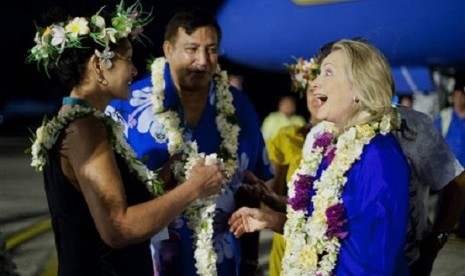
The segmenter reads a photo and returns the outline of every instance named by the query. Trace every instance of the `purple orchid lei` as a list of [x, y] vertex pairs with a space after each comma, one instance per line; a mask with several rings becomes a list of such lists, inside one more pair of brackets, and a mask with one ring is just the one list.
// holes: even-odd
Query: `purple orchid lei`
[[[383, 128], [389, 132], [389, 117], [384, 117], [380, 122], [351, 127], [338, 136], [338, 129], [329, 123], [316, 129], [317, 134], [310, 153], [305, 156], [293, 177], [288, 194], [290, 199], [286, 223], [284, 227], [284, 237], [287, 244], [282, 263], [281, 275], [285, 276], [304, 275], [334, 276], [342, 239], [347, 239], [349, 233], [346, 228], [348, 221], [345, 207], [341, 198], [343, 189], [348, 179], [344, 176], [355, 161], [359, 159], [365, 145], [369, 144], [373, 137]], [[310, 215], [307, 208], [310, 199], [315, 207]], [[317, 178], [318, 171], [323, 163], [326, 167]], [[308, 193], [311, 189], [314, 193]]]
[[[295, 196], [288, 199], [288, 204], [290, 204], [294, 210], [306, 210], [310, 199], [308, 191], [312, 189], [313, 183], [315, 179], [312, 175], [298, 174], [298, 177], [295, 183]], [[335, 151], [335, 147], [331, 147], [331, 143], [334, 137], [332, 133], [328, 132], [324, 132], [317, 136], [312, 146], [312, 149], [321, 148], [323, 153], [330, 153], [328, 161], [331, 162], [334, 157]]]
[[[337, 203], [326, 210], [326, 214], [328, 226], [327, 232], [326, 234], [330, 239], [336, 236], [340, 239], [344, 239], [347, 235], [347, 231], [344, 231], [344, 227], [347, 221], [345, 217], [345, 206], [341, 203]], [[317, 137], [313, 145], [313, 148], [319, 147], [323, 148], [323, 152], [324, 152], [327, 159], [328, 165], [331, 164], [335, 156], [336, 148], [335, 146], [331, 144], [333, 139], [333, 135], [329, 132], [325, 132]], [[312, 179], [313, 184], [314, 179]]]
[[[313, 176], [304, 174], [298, 174], [298, 178], [295, 182], [295, 197], [289, 199], [287, 203], [292, 206], [293, 210], [300, 211], [306, 210], [310, 199], [309, 196], [309, 190], [312, 189], [315, 179]], [[330, 207], [326, 210], [326, 214], [328, 226], [327, 235], [330, 239], [336, 236], [340, 239], [344, 239], [347, 235], [347, 231], [344, 231], [344, 227], [347, 221], [345, 217], [345, 208], [341, 202]], [[320, 148], [326, 157], [329, 165], [332, 161], [334, 159], [336, 148], [332, 143], [334, 137], [332, 133], [328, 132], [324, 132], [317, 136], [312, 146], [313, 149]]]

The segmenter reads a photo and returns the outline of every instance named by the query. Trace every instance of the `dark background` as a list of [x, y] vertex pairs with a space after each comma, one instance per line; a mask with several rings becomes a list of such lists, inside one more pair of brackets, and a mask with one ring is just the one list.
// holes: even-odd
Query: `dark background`
[[[29, 129], [35, 128], [41, 121], [44, 115], [50, 116], [55, 113], [61, 102], [63, 96], [61, 88], [53, 79], [48, 79], [44, 73], [38, 71], [35, 64], [26, 64], [25, 60], [29, 49], [34, 46], [35, 25], [44, 26], [43, 18], [47, 11], [56, 6], [66, 7], [75, 16], [94, 14], [99, 8], [105, 5], [111, 11], [119, 1], [111, 0], [62, 0], [44, 1], [16, 0], [1, 9], [1, 23], [6, 34], [2, 34], [2, 43], [3, 62], [3, 78], [4, 90], [0, 94], [0, 135], [7, 136], [29, 134]], [[136, 79], [145, 76], [148, 59], [162, 55], [162, 47], [164, 27], [175, 12], [181, 8], [194, 7], [204, 9], [215, 15], [223, 0], [172, 0], [154, 1], [140, 0], [145, 10], [153, 9], [153, 21], [144, 29], [144, 34], [149, 37], [152, 43], [136, 44], [134, 52], [134, 61], [139, 73]], [[222, 68], [233, 74], [243, 75], [244, 80], [243, 89], [255, 105], [258, 113], [262, 119], [271, 111], [276, 110], [278, 98], [289, 91], [289, 78], [287, 74], [255, 69], [236, 64], [224, 58], [219, 58]], [[304, 116], [308, 116], [303, 100], [299, 105], [299, 110]]]
[[[222, 45], [226, 53], [220, 58], [220, 65], [230, 73], [243, 76], [243, 89], [255, 105], [260, 118], [264, 118], [270, 111], [274, 111], [279, 97], [289, 92], [289, 77], [283, 64], [295, 62], [292, 57], [310, 58], [324, 43], [342, 38], [363, 37], [383, 52], [391, 64], [398, 94], [412, 94], [413, 90], [429, 94], [440, 90], [439, 109], [446, 104], [445, 95], [448, 91], [442, 87], [442, 80], [448, 80], [455, 76], [464, 76], [465, 62], [465, 0], [438, 1], [432, 0], [320, 0], [308, 5], [297, 5], [298, 0], [140, 0], [145, 10], [153, 8], [153, 20], [143, 33], [153, 41], [145, 46], [135, 44], [134, 61], [139, 73], [139, 78], [145, 75], [147, 61], [162, 54], [163, 33], [167, 22], [176, 11], [188, 7], [194, 7], [206, 10], [216, 16], [223, 30]], [[26, 53], [34, 44], [35, 22], [41, 26], [48, 25], [42, 23], [41, 16], [57, 5], [68, 6], [72, 16], [90, 16], [105, 4], [110, 12], [120, 0], [17, 0], [13, 2], [2, 2], [0, 21], [2, 27], [1, 40], [3, 68], [2, 79], [3, 88], [0, 94], [0, 135], [13, 135], [26, 132], [28, 126], [37, 124], [44, 114], [54, 113], [59, 105], [62, 97], [60, 88], [51, 80], [38, 71], [34, 64], [25, 64]], [[303, 99], [299, 103], [299, 113], [308, 116]], [[403, 70], [407, 69], [415, 85], [409, 85]], [[438, 72], [443, 78], [433, 81], [432, 72]], [[126, 0], [129, 5], [135, 0]], [[429, 114], [433, 117], [438, 114]]]

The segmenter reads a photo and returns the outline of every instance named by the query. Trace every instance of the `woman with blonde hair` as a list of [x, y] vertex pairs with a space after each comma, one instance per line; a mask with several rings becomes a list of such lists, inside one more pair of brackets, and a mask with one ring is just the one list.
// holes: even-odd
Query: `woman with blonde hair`
[[410, 169], [398, 142], [391, 132], [398, 124], [397, 114], [391, 105], [394, 86], [388, 63], [379, 50], [367, 43], [353, 40], [340, 40], [333, 44], [329, 53], [321, 62], [319, 75], [311, 84], [314, 95], [318, 100], [317, 118], [324, 121], [317, 126], [311, 151], [304, 153], [303, 159], [289, 183], [287, 214], [259, 209], [244, 208], [237, 211], [230, 220], [231, 230], [236, 235], [265, 228], [284, 233], [286, 247], [282, 263], [282, 275], [408, 275], [406, 261], [403, 253], [408, 213], [408, 196]]

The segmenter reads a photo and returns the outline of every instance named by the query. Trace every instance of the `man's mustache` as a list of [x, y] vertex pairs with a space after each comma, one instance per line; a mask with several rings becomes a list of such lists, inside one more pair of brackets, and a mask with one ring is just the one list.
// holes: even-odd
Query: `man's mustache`
[[210, 70], [211, 69], [207, 66], [193, 66], [189, 67], [188, 71], [192, 73], [208, 73]]

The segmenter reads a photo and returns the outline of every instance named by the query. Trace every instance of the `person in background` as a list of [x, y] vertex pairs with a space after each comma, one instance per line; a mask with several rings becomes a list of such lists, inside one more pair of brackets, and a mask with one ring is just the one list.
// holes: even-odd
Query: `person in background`
[[261, 129], [265, 142], [275, 137], [278, 132], [282, 127], [291, 125], [295, 125], [301, 127], [305, 125], [305, 119], [301, 116], [296, 114], [296, 100], [294, 96], [290, 95], [287, 95], [280, 98], [278, 104], [278, 110], [267, 115], [263, 121]]
[[233, 74], [229, 74], [229, 84], [233, 87], [234, 87], [239, 90], [243, 90], [243, 86], [244, 78], [242, 75]]
[[442, 110], [439, 117], [435, 121], [436, 126], [445, 138], [449, 146], [461, 164], [465, 167], [465, 77], [457, 78], [457, 80], [452, 95], [452, 107], [448, 107]]
[[[448, 235], [454, 228], [459, 216], [460, 212], [465, 206], [465, 172], [445, 141], [435, 127], [431, 118], [425, 114], [403, 106], [397, 106], [397, 111], [401, 118], [401, 127], [394, 132], [412, 168], [410, 187], [410, 196], [409, 219], [405, 251], [409, 264], [410, 275], [430, 275], [435, 260], [439, 251], [447, 241]], [[435, 221], [431, 221], [429, 212], [431, 208], [438, 212]], [[431, 192], [438, 193], [440, 197], [437, 201]]]
[[206, 200], [188, 208], [184, 214], [175, 218], [169, 226], [169, 238], [162, 241], [153, 243], [155, 250], [154, 255], [161, 275], [210, 275], [216, 273], [220, 275], [255, 275], [258, 263], [258, 233], [244, 236], [238, 239], [228, 231], [228, 219], [239, 206], [258, 206], [259, 202], [251, 198], [240, 188], [244, 170], [250, 170], [266, 181], [272, 178], [271, 168], [262, 135], [260, 131], [259, 119], [253, 106], [244, 93], [228, 85], [228, 74], [220, 69], [218, 58], [222, 33], [217, 21], [210, 15], [197, 9], [177, 12], [171, 19], [166, 27], [163, 48], [165, 57], [156, 58], [152, 63], [150, 76], [132, 84], [130, 101], [115, 101], [106, 109], [109, 114], [116, 112], [126, 126], [126, 138], [134, 148], [139, 159], [144, 160], [150, 169], [157, 170], [169, 160], [173, 160], [171, 168], [174, 179], [181, 182], [185, 175], [186, 160], [195, 153], [215, 154], [224, 161], [224, 169], [230, 177], [220, 196], [214, 200]]
[[[452, 107], [448, 107], [440, 111], [440, 115], [435, 122], [437, 128], [441, 132], [451, 149], [463, 167], [465, 164], [465, 75], [462, 74], [457, 76], [452, 95]], [[459, 221], [458, 235], [463, 238], [465, 238], [465, 212], [464, 210]]]
[[42, 64], [47, 73], [59, 78], [68, 90], [58, 115], [37, 129], [31, 150], [33, 166], [44, 174], [45, 189], [51, 217], [58, 257], [58, 275], [154, 275], [150, 249], [150, 237], [159, 232], [194, 200], [214, 195], [220, 191], [223, 179], [219, 164], [206, 165], [200, 159], [192, 166], [190, 177], [170, 192], [163, 194], [163, 179], [147, 169], [135, 156], [134, 152], [126, 142], [118, 125], [102, 112], [112, 98], [128, 98], [130, 84], [137, 72], [132, 62], [132, 43], [151, 19], [151, 14], [143, 11], [139, 1], [126, 8], [121, 1], [110, 17], [103, 8], [90, 17], [72, 17], [64, 16], [36, 33], [35, 45], [30, 51], [27, 61]]
[[[285, 214], [269, 210], [248, 208], [239, 209], [230, 220], [230, 230], [237, 235], [266, 228], [284, 233], [286, 248], [282, 265], [282, 275], [345, 275], [349, 274], [364, 275], [408, 275], [407, 263], [403, 252], [408, 214], [408, 189], [410, 169], [399, 145], [391, 131], [398, 126], [397, 113], [391, 105], [394, 85], [389, 65], [379, 50], [364, 42], [352, 40], [342, 40], [331, 45], [330, 54], [323, 59], [318, 77], [311, 84], [313, 92], [318, 101], [317, 119], [326, 121], [319, 124], [311, 152], [304, 152], [302, 162], [293, 176], [289, 186], [287, 218]], [[365, 229], [371, 229], [368, 236]]]
[[412, 95], [403, 95], [398, 98], [400, 98], [399, 103], [399, 105], [403, 105], [402, 106], [411, 108], [413, 104], [413, 99]]
[[[278, 199], [287, 197], [287, 184], [300, 162], [302, 155], [302, 150], [306, 136], [310, 129], [319, 122], [316, 118], [316, 101], [308, 84], [315, 78], [317, 74], [314, 59], [307, 60], [299, 59], [296, 63], [288, 66], [291, 77], [293, 91], [301, 96], [305, 94], [307, 107], [310, 114], [310, 119], [308, 123], [303, 126], [295, 125], [291, 125], [280, 128], [274, 138], [266, 141], [266, 145], [275, 174], [275, 178], [269, 182], [272, 193], [265, 190], [255, 190], [255, 188], [260, 189], [259, 185], [248, 186], [248, 191], [252, 194], [259, 195], [265, 193], [260, 199], [271, 205], [272, 209], [280, 210], [285, 213], [285, 208], [286, 201]], [[274, 232], [269, 261], [269, 276], [280, 276], [281, 266], [281, 260], [284, 254], [285, 244], [281, 234]], [[293, 84], [299, 80], [300, 84]], [[273, 199], [265, 200], [271, 196]], [[302, 74], [302, 76], [296, 76], [296, 74]]]

